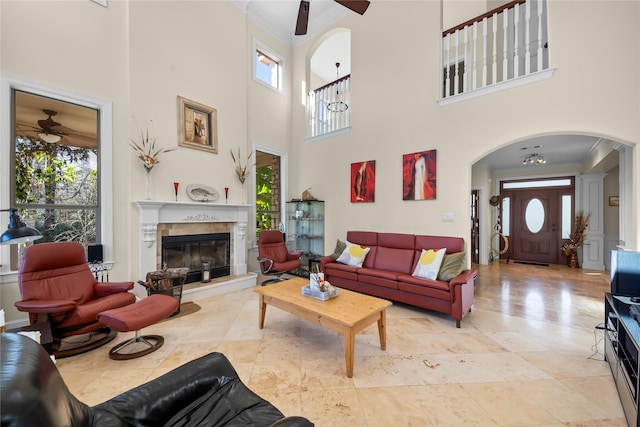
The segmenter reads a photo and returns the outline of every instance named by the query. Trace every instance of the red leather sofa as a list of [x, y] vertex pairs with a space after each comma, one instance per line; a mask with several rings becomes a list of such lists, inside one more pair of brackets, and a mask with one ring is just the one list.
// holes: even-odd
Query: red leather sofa
[[371, 248], [361, 268], [339, 263], [331, 256], [320, 257], [320, 267], [328, 281], [334, 286], [382, 298], [449, 314], [456, 320], [456, 326], [460, 328], [460, 322], [471, 309], [474, 302], [474, 282], [478, 272], [474, 269], [464, 270], [450, 281], [432, 280], [411, 276], [424, 249], [437, 249], [446, 248], [446, 255], [465, 251], [463, 238], [392, 233], [384, 233], [361, 231], [348, 231], [346, 241]]

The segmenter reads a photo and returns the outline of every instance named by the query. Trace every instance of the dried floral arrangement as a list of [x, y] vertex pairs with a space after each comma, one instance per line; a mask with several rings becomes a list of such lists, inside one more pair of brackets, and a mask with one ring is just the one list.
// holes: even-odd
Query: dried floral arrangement
[[241, 160], [240, 147], [237, 151], [237, 156], [234, 154], [233, 149], [230, 149], [230, 153], [233, 160], [234, 164], [235, 171], [242, 185], [246, 179], [247, 175], [247, 171], [248, 163], [251, 158], [252, 153], [250, 152], [246, 159], [245, 163], [243, 166]]
[[569, 241], [565, 243], [560, 247], [565, 256], [568, 256], [576, 252], [578, 248], [584, 244], [584, 240], [586, 236], [586, 230], [588, 226], [590, 215], [581, 212], [576, 215], [574, 226], [569, 236]]
[[155, 165], [159, 163], [159, 155], [166, 152], [174, 151], [175, 147], [169, 149], [160, 147], [156, 147], [156, 139], [149, 136], [149, 129], [139, 130], [140, 134], [140, 143], [138, 143], [133, 139], [130, 140], [130, 146], [138, 153], [138, 158], [144, 166], [146, 172], [149, 173]]

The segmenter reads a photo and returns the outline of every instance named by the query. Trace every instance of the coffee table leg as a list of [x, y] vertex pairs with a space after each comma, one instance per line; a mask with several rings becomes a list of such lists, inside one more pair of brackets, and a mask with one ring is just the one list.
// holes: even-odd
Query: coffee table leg
[[260, 294], [259, 299], [259, 329], [263, 329], [266, 311], [266, 304], [264, 300], [264, 296]]
[[348, 378], [353, 378], [354, 359], [355, 335], [351, 329], [345, 330], [344, 339], [346, 369], [346, 373]]
[[379, 332], [380, 346], [382, 350], [386, 350], [386, 310], [382, 310], [380, 314], [380, 318], [378, 321], [378, 328]]

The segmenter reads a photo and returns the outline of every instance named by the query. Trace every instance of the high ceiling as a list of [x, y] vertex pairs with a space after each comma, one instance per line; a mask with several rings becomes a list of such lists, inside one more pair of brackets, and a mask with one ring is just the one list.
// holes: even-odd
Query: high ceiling
[[294, 46], [303, 42], [323, 31], [331, 25], [349, 13], [354, 13], [332, 0], [311, 0], [309, 7], [309, 18], [306, 36], [294, 36], [300, 0], [231, 0], [233, 4], [244, 10], [248, 18], [257, 24], [282, 42], [290, 46]]

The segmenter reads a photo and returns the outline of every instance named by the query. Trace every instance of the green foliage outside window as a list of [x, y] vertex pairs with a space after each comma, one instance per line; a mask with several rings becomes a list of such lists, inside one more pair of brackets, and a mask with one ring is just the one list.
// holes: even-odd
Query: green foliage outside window
[[270, 166], [264, 166], [256, 168], [256, 234], [258, 235], [261, 231], [272, 229], [272, 194], [273, 174]]
[[97, 165], [97, 149], [58, 144], [46, 143], [37, 139], [18, 137], [15, 141], [15, 207], [20, 208], [22, 218], [41, 232], [45, 237], [37, 242], [54, 241], [76, 241], [85, 245], [97, 243], [98, 184]]

